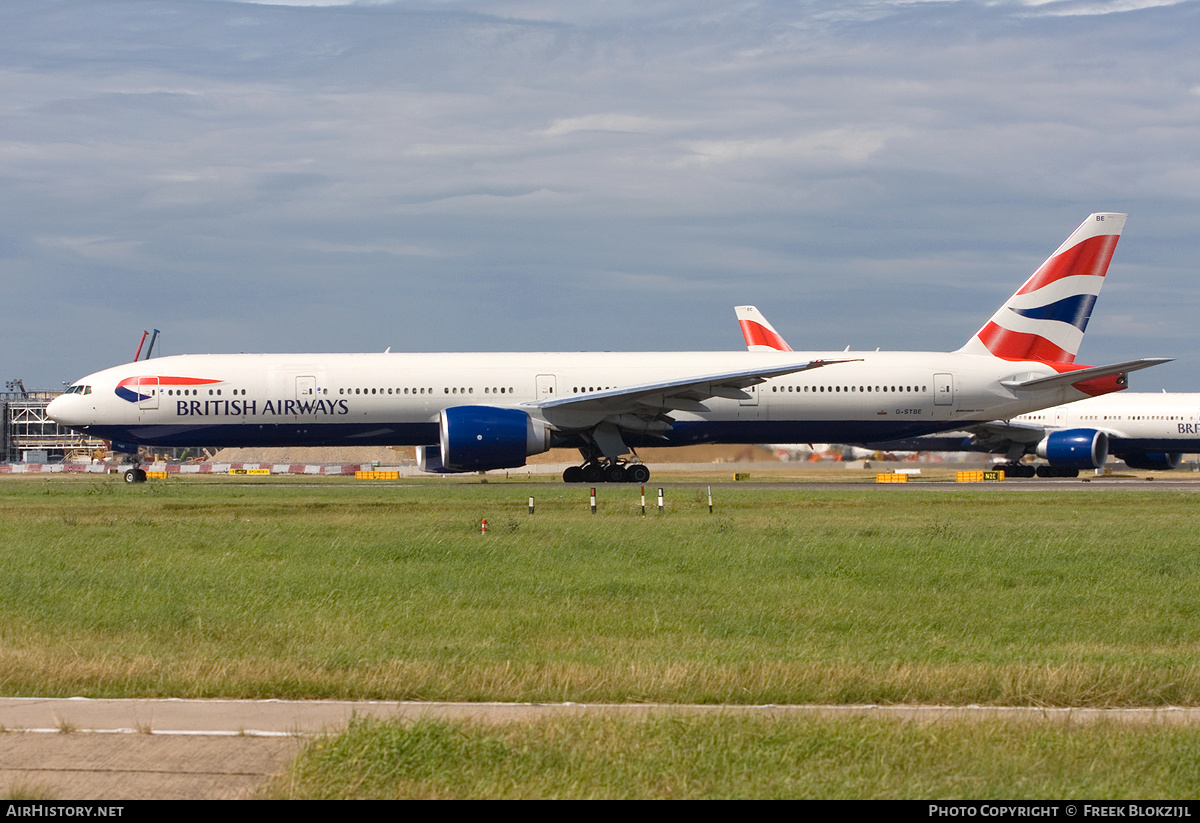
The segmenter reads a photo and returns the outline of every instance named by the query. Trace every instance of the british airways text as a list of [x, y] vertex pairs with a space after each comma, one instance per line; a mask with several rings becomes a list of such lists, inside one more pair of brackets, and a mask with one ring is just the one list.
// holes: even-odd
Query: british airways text
[[[176, 402], [176, 415], [181, 416], [255, 416], [260, 413], [258, 400], [181, 400]], [[265, 416], [294, 415], [343, 415], [349, 413], [347, 402], [343, 400], [267, 400], [261, 406], [261, 414]]]

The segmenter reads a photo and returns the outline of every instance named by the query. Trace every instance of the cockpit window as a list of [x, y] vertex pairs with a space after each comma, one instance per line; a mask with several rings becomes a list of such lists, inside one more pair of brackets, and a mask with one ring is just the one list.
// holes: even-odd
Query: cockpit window
[[73, 385], [66, 389], [65, 394], [77, 394], [90, 395], [92, 391], [92, 387], [87, 385]]

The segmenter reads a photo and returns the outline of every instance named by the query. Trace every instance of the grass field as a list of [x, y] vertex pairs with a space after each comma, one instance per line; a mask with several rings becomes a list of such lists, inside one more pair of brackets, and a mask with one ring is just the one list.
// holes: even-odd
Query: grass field
[[1105, 724], [1081, 727], [989, 721], [931, 725], [875, 719], [786, 719], [746, 716], [691, 718], [656, 717], [649, 720], [560, 720], [500, 727], [426, 721], [410, 726], [372, 722], [355, 722], [344, 734], [312, 743], [290, 771], [269, 785], [262, 795], [273, 798], [455, 798], [514, 799], [537, 798], [688, 799], [746, 798], [903, 799], [1194, 799], [1200, 770], [1200, 729], [1120, 728]]
[[[586, 487], [433, 482], [412, 485], [219, 478], [151, 482], [137, 488], [92, 476], [0, 479], [0, 692], [6, 695], [169, 696], [689, 703], [905, 703], [1110, 706], [1200, 705], [1200, 568], [1194, 493], [1077, 490], [1064, 493], [884, 488], [840, 491], [718, 488], [713, 515], [697, 489], [667, 486], [667, 513], [640, 515], [637, 488], [601, 487], [599, 514], [589, 514]], [[1200, 729], [970, 722], [928, 724], [871, 719], [783, 719], [728, 717], [626, 721], [566, 720], [506, 726], [355, 723], [342, 736], [312, 741], [294, 767], [265, 791], [270, 797], [733, 797], [1194, 798]]]
[[1200, 704], [1200, 565], [1195, 494], [1083, 491], [1068, 494], [874, 489], [866, 491], [719, 489], [713, 515], [697, 489], [668, 487], [668, 512], [641, 517], [636, 487], [602, 487], [599, 514], [588, 513], [586, 487], [536, 486], [537, 514], [526, 514], [529, 486], [500, 483], [393, 485], [345, 482], [248, 482], [227, 478], [154, 482], [131, 488], [105, 478], [6, 478], [0, 486], [0, 685], [7, 695], [325, 697], [438, 700], [904, 703], [1119, 706]]

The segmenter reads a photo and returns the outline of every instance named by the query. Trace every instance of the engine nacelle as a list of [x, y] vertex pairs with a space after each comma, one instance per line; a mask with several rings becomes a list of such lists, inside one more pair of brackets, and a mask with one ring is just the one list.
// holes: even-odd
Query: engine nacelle
[[1045, 459], [1054, 467], [1083, 469], [1090, 468], [1100, 468], [1104, 466], [1108, 455], [1108, 438], [1106, 433], [1090, 429], [1073, 429], [1052, 432], [1037, 445], [1036, 454]]
[[418, 469], [423, 472], [438, 473], [447, 473], [448, 471], [442, 463], [441, 454], [439, 445], [415, 446], [416, 457]]
[[1182, 461], [1183, 453], [1136, 453], [1117, 456], [1131, 469], [1144, 470], [1173, 470], [1178, 468]]
[[535, 419], [522, 410], [482, 406], [461, 406], [444, 409], [440, 414], [440, 455], [444, 470], [453, 472], [476, 471], [524, 466], [527, 456], [548, 451], [550, 442], [550, 426], [544, 421]]

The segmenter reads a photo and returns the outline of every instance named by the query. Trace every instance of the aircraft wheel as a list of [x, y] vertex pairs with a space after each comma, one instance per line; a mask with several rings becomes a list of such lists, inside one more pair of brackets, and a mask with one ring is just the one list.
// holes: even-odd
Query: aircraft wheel
[[583, 482], [583, 469], [579, 466], [570, 466], [563, 473], [563, 481], [567, 483], [578, 483]]
[[650, 470], [643, 464], [638, 463], [627, 466], [625, 472], [625, 479], [627, 482], [641, 484], [648, 482], [650, 478]]
[[604, 466], [596, 463], [592, 463], [582, 467], [583, 479], [589, 483], [600, 483], [605, 482], [605, 475]]
[[124, 479], [127, 484], [146, 482], [146, 474], [144, 470], [134, 468], [126, 471], [124, 475]]
[[626, 478], [626, 469], [621, 465], [613, 463], [609, 465], [604, 472], [604, 478], [605, 482], [616, 483], [624, 482]]

